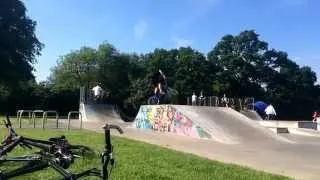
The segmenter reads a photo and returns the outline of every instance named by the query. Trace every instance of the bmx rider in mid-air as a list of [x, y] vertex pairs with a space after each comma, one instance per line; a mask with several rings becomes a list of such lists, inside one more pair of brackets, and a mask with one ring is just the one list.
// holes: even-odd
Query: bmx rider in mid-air
[[160, 69], [159, 70], [159, 71], [154, 73], [152, 77], [152, 86], [154, 90], [154, 94], [160, 93], [161, 94], [165, 94], [166, 88], [166, 77]]
[[160, 100], [160, 97], [162, 97], [166, 94], [167, 90], [166, 76], [163, 73], [160, 69], [158, 71], [153, 74], [151, 82], [152, 82], [152, 86], [154, 91], [154, 96], [150, 97], [148, 101], [148, 104], [158, 104]]

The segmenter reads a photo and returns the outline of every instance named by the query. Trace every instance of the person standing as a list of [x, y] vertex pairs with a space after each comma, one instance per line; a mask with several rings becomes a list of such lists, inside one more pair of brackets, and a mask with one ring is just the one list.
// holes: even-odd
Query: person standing
[[196, 104], [197, 97], [195, 93], [196, 92], [193, 92], [192, 99], [192, 105], [195, 106]]
[[313, 129], [315, 129], [316, 131], [317, 127], [317, 122], [319, 117], [319, 113], [316, 111], [314, 111], [312, 118], [313, 118], [312, 123], [313, 121]]
[[226, 107], [228, 107], [228, 103], [229, 101], [227, 97], [226, 98], [226, 94], [224, 94], [221, 100], [222, 100], [222, 104]]
[[265, 111], [267, 118], [266, 120], [274, 120], [276, 116], [276, 112], [273, 106], [272, 105], [271, 103], [270, 105], [268, 105], [266, 109], [265, 110]]
[[99, 102], [101, 100], [102, 96], [103, 90], [99, 85], [98, 83], [96, 86], [92, 88], [93, 94], [94, 94], [94, 98], [95, 102]]

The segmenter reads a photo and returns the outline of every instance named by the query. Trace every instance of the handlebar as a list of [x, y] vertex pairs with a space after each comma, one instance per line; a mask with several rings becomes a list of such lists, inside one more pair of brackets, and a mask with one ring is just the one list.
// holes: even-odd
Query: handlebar
[[120, 134], [123, 134], [123, 130], [117, 125], [109, 124], [111, 125], [107, 124], [103, 127], [103, 128], [108, 131], [108, 130], [112, 129], [116, 129]]

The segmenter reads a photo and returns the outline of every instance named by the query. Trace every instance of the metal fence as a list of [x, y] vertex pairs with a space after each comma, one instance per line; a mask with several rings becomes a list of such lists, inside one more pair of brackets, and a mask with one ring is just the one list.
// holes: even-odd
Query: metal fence
[[198, 106], [205, 106], [224, 107], [230, 107], [239, 110], [243, 110], [247, 109], [250, 110], [254, 110], [254, 98], [252, 97], [237, 98], [231, 97], [226, 97], [210, 96], [206, 96], [204, 97], [197, 97], [195, 101], [194, 100], [193, 102], [191, 97], [187, 97], [187, 105]]
[[[53, 118], [55, 119], [55, 123], [54, 128], [62, 128], [60, 127], [62, 126], [59, 127], [59, 123], [60, 119], [59, 114], [57, 111], [53, 110], [46, 110], [48, 111], [42, 110], [18, 110], [17, 113], [17, 119], [19, 128], [22, 128], [22, 119], [24, 114], [27, 114], [27, 116], [26, 116], [30, 126], [31, 123], [33, 128], [35, 128], [38, 123], [36, 122], [39, 120], [41, 120], [41, 125], [42, 129], [43, 129], [47, 128], [48, 124], [48, 118]], [[71, 115], [76, 114], [80, 115], [79, 116], [80, 125], [80, 129], [82, 129], [82, 116], [81, 112], [77, 111], [70, 111], [68, 114], [68, 118], [66, 124], [66, 129], [70, 130], [71, 124]]]

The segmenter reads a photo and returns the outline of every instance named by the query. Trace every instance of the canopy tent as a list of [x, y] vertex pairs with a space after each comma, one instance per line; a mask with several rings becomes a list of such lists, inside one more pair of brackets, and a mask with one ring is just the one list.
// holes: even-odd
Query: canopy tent
[[254, 103], [254, 106], [255, 110], [262, 112], [264, 112], [264, 111], [268, 106], [268, 104], [262, 101], [258, 101]]

